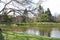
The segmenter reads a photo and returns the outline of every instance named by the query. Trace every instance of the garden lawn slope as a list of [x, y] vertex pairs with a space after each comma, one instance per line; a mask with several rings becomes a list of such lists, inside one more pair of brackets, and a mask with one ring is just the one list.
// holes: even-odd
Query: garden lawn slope
[[32, 35], [24, 33], [15, 32], [7, 31], [3, 31], [3, 33], [2, 33], [4, 37], [4, 40], [60, 40], [60, 38], [54, 38], [42, 36]]

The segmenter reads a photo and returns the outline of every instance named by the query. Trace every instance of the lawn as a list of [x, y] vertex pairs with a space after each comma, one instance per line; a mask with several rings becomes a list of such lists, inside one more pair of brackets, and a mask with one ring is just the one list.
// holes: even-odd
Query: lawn
[[29, 34], [16, 32], [7, 31], [3, 31], [2, 36], [3, 34], [4, 40], [60, 40], [60, 38], [53, 38], [44, 36], [40, 36]]

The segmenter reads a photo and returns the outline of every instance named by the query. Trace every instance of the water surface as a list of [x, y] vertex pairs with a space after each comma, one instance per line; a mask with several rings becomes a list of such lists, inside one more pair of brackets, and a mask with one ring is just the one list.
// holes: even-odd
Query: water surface
[[22, 27], [20, 28], [15, 31], [22, 33], [33, 34], [42, 36], [46, 36], [53, 37], [60, 38], [60, 27]]

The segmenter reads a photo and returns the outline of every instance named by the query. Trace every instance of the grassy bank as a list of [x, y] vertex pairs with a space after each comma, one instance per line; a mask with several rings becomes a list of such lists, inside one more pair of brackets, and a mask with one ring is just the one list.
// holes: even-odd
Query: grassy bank
[[35, 22], [33, 23], [16, 23], [17, 26], [21, 26], [25, 27], [23, 26], [29, 27], [33, 27], [31, 26], [35, 27], [46, 26], [53, 26], [51, 27], [55, 26], [53, 27], [58, 26], [60, 26], [60, 23], [48, 22]]
[[60, 40], [60, 38], [54, 38], [41, 36], [34, 35], [30, 35], [25, 33], [13, 32], [6, 31], [8, 32], [5, 31], [1, 34], [3, 34], [4, 40]]
[[60, 27], [60, 23], [48, 22], [42, 22], [38, 23], [34, 22], [36, 23], [19, 23], [8, 25], [2, 25], [4, 24], [0, 25], [0, 29], [1, 28], [4, 30], [19, 30], [25, 28], [25, 29], [28, 28], [33, 27], [46, 28], [58, 27], [59, 28]]
[[2, 24], [0, 24], [0, 27], [3, 26], [9, 27], [7, 26], [14, 27], [43, 27], [47, 26], [54, 27], [60, 27], [60, 23], [50, 22], [35, 22], [33, 23], [17, 23], [8, 25]]

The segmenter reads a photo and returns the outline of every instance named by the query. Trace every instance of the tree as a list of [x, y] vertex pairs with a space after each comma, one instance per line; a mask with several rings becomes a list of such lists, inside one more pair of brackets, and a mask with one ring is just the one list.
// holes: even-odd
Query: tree
[[[37, 20], [35, 21], [41, 22], [42, 20], [42, 18], [40, 18], [44, 15], [44, 11], [42, 6], [40, 4], [38, 8], [38, 13]], [[42, 14], [43, 14], [43, 15], [42, 16]]]
[[44, 12], [49, 16], [52, 16], [51, 12], [49, 8], [46, 9], [48, 10]]
[[28, 15], [27, 9], [25, 9], [23, 15], [23, 22], [27, 23], [25, 22], [27, 21], [26, 18], [29, 18], [27, 17]]
[[44, 12], [44, 10], [42, 6], [40, 4], [39, 8], [38, 12], [39, 11], [37, 19], [39, 19], [36, 21], [41, 22], [50, 22], [54, 21], [51, 13], [49, 8], [46, 9], [48, 10]]
[[[8, 13], [7, 14], [11, 13], [12, 11], [15, 16], [17, 12], [19, 15], [22, 15], [24, 10], [27, 8], [28, 9], [27, 12], [29, 12], [33, 14], [34, 15], [35, 14], [34, 11], [38, 8], [36, 7], [37, 5], [36, 4], [38, 3], [36, 3], [31, 0], [12, 0], [6, 1], [8, 0], [4, 1], [3, 0], [0, 2], [4, 4], [4, 6], [0, 12], [0, 13], [4, 11], [5, 10], [7, 10]], [[42, 3], [41, 1], [43, 0], [39, 0], [38, 5], [39, 3], [39, 6], [41, 2]], [[35, 4], [36, 6], [34, 6]], [[11, 8], [11, 6], [12, 6], [12, 7]], [[8, 10], [9, 10], [9, 11], [8, 12]], [[38, 0], [37, 0], [37, 1], [38, 1]]]
[[45, 14], [49, 15], [48, 16], [49, 22], [52, 22], [53, 20], [53, 18], [51, 12], [49, 8], [48, 7], [46, 12], [45, 10]]
[[38, 10], [39, 14], [43, 12], [44, 12], [44, 10], [42, 6], [40, 5], [39, 4]]
[[[11, 11], [12, 13], [13, 11], [13, 15], [17, 15], [16, 13], [17, 13], [21, 16], [25, 16], [26, 15], [27, 17], [28, 14], [27, 14], [23, 15], [23, 12], [24, 14], [26, 10], [28, 12], [26, 13], [30, 13], [34, 15], [34, 16], [38, 14], [34, 14], [36, 13], [33, 11], [37, 10], [37, 7], [33, 5], [36, 5], [38, 3], [35, 3], [31, 0], [12, 0], [6, 1], [8, 0], [4, 1], [2, 0], [1, 3], [5, 4], [1, 11], [0, 12], [1, 13], [3, 13], [6, 9], [7, 16], [10, 12], [12, 15]], [[38, 4], [40, 5], [40, 0], [39, 0]], [[10, 7], [11, 6], [13, 7]], [[14, 16], [14, 17], [15, 17], [16, 16]]]
[[48, 15], [44, 13], [41, 13], [39, 17], [38, 18], [38, 22], [48, 22], [49, 20]]
[[[22, 12], [23, 14], [22, 10], [23, 12], [26, 8], [29, 9], [27, 12], [34, 13], [31, 11], [33, 11], [37, 8], [33, 8], [33, 5], [35, 5], [34, 1], [33, 3], [32, 0], [9, 0], [8, 2], [0, 1], [5, 4], [5, 5], [1, 11], [0, 12], [0, 13], [4, 11], [5, 10], [7, 10], [8, 13], [7, 14], [11, 13], [12, 11], [15, 15], [17, 12], [20, 16]], [[13, 7], [7, 7], [11, 5]], [[31, 9], [31, 10], [30, 11], [30, 9]], [[9, 10], [9, 11], [8, 12], [8, 10]]]
[[2, 15], [1, 13], [1, 23], [5, 24], [9, 24], [12, 23], [12, 19], [11, 18], [13, 17], [9, 17], [5, 11]]

